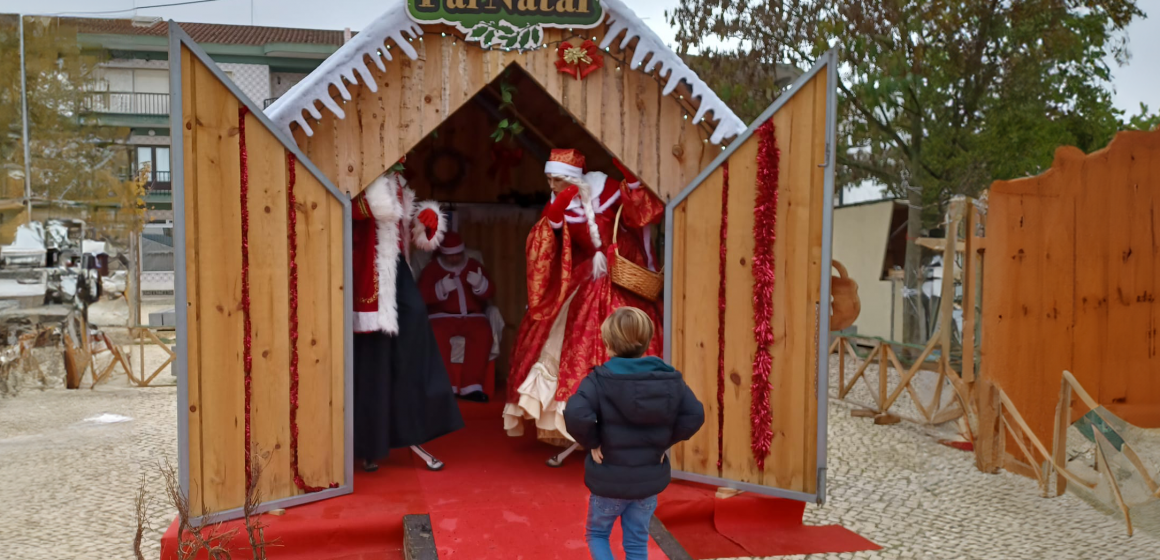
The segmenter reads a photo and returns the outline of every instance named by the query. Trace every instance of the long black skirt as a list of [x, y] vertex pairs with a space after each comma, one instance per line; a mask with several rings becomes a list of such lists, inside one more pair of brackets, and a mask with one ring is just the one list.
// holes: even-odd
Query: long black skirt
[[423, 444], [459, 429], [464, 426], [438, 346], [428, 320], [427, 310], [406, 262], [400, 257], [398, 264], [397, 295], [399, 322], [399, 335], [391, 336], [381, 332], [354, 334], [354, 450], [357, 458], [376, 461], [386, 456], [390, 450]]

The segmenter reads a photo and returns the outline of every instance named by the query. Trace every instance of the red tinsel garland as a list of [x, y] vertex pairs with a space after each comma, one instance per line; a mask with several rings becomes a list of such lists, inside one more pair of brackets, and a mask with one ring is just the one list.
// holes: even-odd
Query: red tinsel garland
[[249, 257], [248, 244], [249, 222], [248, 197], [248, 156], [246, 144], [245, 124], [246, 116], [249, 112], [247, 106], [242, 106], [239, 110], [240, 197], [241, 213], [242, 291], [242, 304], [244, 331], [244, 407], [245, 445], [245, 470], [247, 489], [252, 485], [251, 462], [251, 397], [252, 347], [249, 280]]
[[775, 127], [771, 118], [758, 128], [759, 142], [754, 234], [755, 246], [752, 269], [755, 281], [753, 296], [755, 323], [754, 331], [757, 348], [753, 364], [751, 419], [751, 446], [758, 468], [763, 470], [772, 440], [772, 417], [770, 407], [771, 388], [769, 378], [772, 367], [772, 358], [769, 348], [774, 342], [772, 325], [775, 272], [773, 249], [776, 238], [778, 191], [779, 152], [775, 134]]
[[718, 336], [717, 393], [718, 443], [718, 456], [717, 467], [720, 476], [723, 465], [724, 406], [725, 396], [725, 370], [726, 286], [728, 218], [729, 165], [727, 160], [722, 164], [723, 174], [723, 181], [721, 205], [721, 222], [719, 240], [719, 245]]
[[[307, 485], [299, 470], [299, 457], [297, 413], [298, 409], [299, 363], [298, 342], [299, 338], [298, 307], [298, 268], [296, 260], [297, 239], [296, 232], [297, 203], [294, 189], [296, 184], [296, 158], [293, 153], [287, 152], [288, 185], [287, 190], [287, 209], [289, 272], [289, 333], [291, 349], [290, 362], [290, 427], [291, 465], [294, 482], [298, 488], [307, 493], [317, 492], [326, 488]], [[337, 483], [331, 483], [328, 488], [338, 488]]]

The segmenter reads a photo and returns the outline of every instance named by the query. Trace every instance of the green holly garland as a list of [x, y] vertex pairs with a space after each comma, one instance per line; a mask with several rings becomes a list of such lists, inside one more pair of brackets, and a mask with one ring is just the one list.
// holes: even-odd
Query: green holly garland
[[540, 48], [543, 37], [543, 30], [540, 24], [531, 24], [521, 28], [501, 20], [481, 22], [467, 31], [466, 41], [479, 41], [482, 48], [489, 48], [498, 44], [503, 49], [530, 50]]

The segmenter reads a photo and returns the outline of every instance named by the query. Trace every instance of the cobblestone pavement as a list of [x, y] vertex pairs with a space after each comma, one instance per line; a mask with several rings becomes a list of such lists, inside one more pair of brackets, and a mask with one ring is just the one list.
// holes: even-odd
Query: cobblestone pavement
[[[881, 545], [883, 550], [869, 552], [780, 557], [784, 559], [808, 559], [1034, 560], [1116, 560], [1160, 558], [1160, 537], [1140, 531], [1128, 538], [1122, 516], [1096, 509], [1071, 494], [1049, 499], [1041, 498], [1035, 481], [1006, 472], [990, 476], [975, 469], [972, 454], [939, 444], [936, 440], [948, 436], [948, 428], [927, 428], [906, 422], [888, 426], [875, 426], [872, 419], [850, 417], [850, 405], [831, 398], [829, 420], [828, 496], [826, 506], [807, 506], [804, 522], [811, 525], [840, 524]], [[867, 389], [855, 389], [849, 397], [866, 403], [873, 402]], [[918, 412], [904, 395], [899, 413], [918, 417]], [[836, 394], [837, 358], [831, 360], [831, 393]], [[919, 392], [925, 396], [933, 389], [933, 378]], [[890, 388], [900, 380], [891, 368]], [[866, 372], [877, 383], [876, 365]], [[847, 380], [856, 370], [848, 361]]]
[[[1160, 538], [1142, 531], [1128, 539], [1121, 519], [1068, 495], [1051, 499], [1040, 498], [1034, 481], [1010, 474], [986, 475], [975, 470], [971, 454], [937, 444], [938, 433], [911, 423], [875, 427], [871, 419], [851, 418], [849, 404], [831, 400], [828, 504], [806, 507], [807, 524], [841, 524], [884, 547], [874, 552], [787, 557], [829, 559], [1085, 559], [1154, 559], [1160, 555]], [[151, 496], [150, 530], [146, 536], [146, 558], [157, 558], [160, 536], [173, 517], [162, 498], [164, 487], [155, 463], [163, 457], [176, 457], [175, 388], [129, 389], [122, 376], [92, 391], [34, 390], [0, 401], [0, 557], [5, 560], [122, 559], [132, 558], [133, 497], [143, 473]], [[102, 414], [122, 415], [132, 420], [106, 424], [84, 421]]]
[[[124, 375], [90, 390], [27, 390], [17, 397], [0, 399], [0, 558], [7, 560], [58, 560], [73, 559], [112, 560], [133, 558], [132, 541], [136, 526], [133, 502], [143, 474], [150, 495], [149, 526], [143, 548], [147, 559], [159, 557], [160, 537], [174, 516], [164, 500], [164, 485], [157, 464], [167, 457], [176, 464], [176, 391], [174, 386], [141, 389], [129, 388]], [[105, 414], [131, 418], [103, 424], [92, 420]], [[173, 382], [168, 373], [162, 373], [157, 380]], [[108, 415], [105, 420], [120, 420]]]

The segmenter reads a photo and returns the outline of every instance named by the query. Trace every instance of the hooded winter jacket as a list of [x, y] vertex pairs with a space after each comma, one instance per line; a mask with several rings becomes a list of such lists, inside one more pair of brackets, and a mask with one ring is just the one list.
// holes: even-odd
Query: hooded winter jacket
[[670, 465], [665, 453], [670, 447], [693, 436], [705, 421], [703, 407], [683, 380], [682, 374], [656, 357], [635, 359], [614, 358], [602, 366], [594, 368], [567, 403], [564, 414], [567, 432], [585, 449], [601, 448], [604, 460], [598, 465], [588, 453], [585, 465], [585, 483], [593, 494], [603, 497], [636, 500], [659, 494], [670, 482]]

